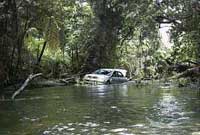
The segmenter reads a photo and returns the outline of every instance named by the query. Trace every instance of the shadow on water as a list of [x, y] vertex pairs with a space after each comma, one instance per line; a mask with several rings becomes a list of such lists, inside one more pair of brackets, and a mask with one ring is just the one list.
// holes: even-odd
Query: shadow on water
[[198, 133], [200, 130], [200, 112], [199, 108], [200, 104], [200, 100], [197, 91], [190, 89], [181, 89], [169, 86], [165, 87], [159, 86], [163, 84], [151, 84], [140, 87], [136, 87], [133, 83], [126, 83], [128, 84], [112, 85], [88, 85], [48, 88], [38, 89], [25, 91], [15, 102], [9, 100], [0, 101], [0, 134], [7, 135], [14, 135], [12, 134], [20, 135], [27, 134], [36, 135], [40, 134], [47, 135], [57, 135], [80, 134], [140, 134], [153, 135], [160, 134], [181, 135]]

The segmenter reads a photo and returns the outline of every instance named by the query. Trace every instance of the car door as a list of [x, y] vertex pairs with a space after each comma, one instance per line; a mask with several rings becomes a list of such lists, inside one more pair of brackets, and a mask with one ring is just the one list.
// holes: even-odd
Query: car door
[[119, 83], [124, 82], [124, 78], [123, 80], [124, 77], [122, 73], [118, 71], [114, 71], [111, 77], [111, 83]]
[[118, 78], [117, 71], [114, 71], [112, 74], [112, 75], [110, 79], [110, 83], [117, 83], [118, 82]]
[[125, 82], [125, 78], [123, 74], [119, 71], [117, 71], [117, 82], [121, 83], [124, 82]]

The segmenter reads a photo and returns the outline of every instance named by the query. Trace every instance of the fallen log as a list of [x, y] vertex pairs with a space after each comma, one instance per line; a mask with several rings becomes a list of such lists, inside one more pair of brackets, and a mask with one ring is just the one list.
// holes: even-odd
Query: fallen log
[[35, 74], [30, 74], [21, 87], [16, 91], [14, 93], [12, 96], [12, 100], [14, 100], [16, 96], [22, 92], [29, 83], [30, 81], [37, 77], [41, 76], [42, 74], [43, 73], [39, 73]]
[[71, 78], [60, 79], [60, 82], [67, 84], [71, 83], [75, 83], [76, 81], [76, 77], [69, 77]]
[[68, 79], [80, 77], [86, 74], [87, 73], [79, 73], [71, 75], [68, 73], [64, 73], [60, 75], [60, 78], [64, 78], [65, 80]]
[[200, 75], [200, 66], [195, 67], [191, 68], [190, 68], [183, 72], [176, 75], [170, 78], [172, 79], [184, 77], [198, 77], [199, 79]]

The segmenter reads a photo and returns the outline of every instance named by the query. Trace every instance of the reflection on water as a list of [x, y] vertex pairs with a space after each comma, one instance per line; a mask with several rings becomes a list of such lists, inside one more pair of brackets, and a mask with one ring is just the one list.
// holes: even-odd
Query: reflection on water
[[162, 122], [164, 122], [168, 124], [165, 126], [169, 125], [173, 125], [172, 123], [181, 118], [183, 118], [183, 111], [182, 106], [171, 93], [163, 93], [162, 96], [157, 104], [153, 106], [154, 110], [155, 111], [157, 116], [159, 117], [159, 121]]
[[137, 88], [134, 84], [130, 83], [129, 84], [115, 85], [89, 85], [49, 88], [30, 90], [26, 92], [14, 102], [8, 100], [4, 101], [0, 101], [0, 135], [25, 135], [29, 134], [34, 135], [58, 135], [81, 134], [107, 134], [132, 135], [136, 134], [147, 135], [158, 135], [162, 134], [177, 135], [185, 135], [190, 134], [195, 135], [200, 133], [200, 100], [196, 91], [194, 90], [182, 89], [178, 89], [171, 87], [160, 87], [155, 84]]

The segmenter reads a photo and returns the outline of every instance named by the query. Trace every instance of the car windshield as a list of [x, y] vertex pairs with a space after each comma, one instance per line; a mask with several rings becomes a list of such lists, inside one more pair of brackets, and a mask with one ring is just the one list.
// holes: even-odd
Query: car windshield
[[105, 70], [99, 69], [101, 70], [97, 70], [94, 72], [92, 73], [94, 74], [107, 75], [109, 76], [112, 71], [106, 70]]

